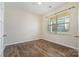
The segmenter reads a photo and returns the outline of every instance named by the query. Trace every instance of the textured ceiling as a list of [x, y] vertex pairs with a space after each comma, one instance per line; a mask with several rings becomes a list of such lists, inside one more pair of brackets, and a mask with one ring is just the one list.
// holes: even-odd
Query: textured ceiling
[[66, 3], [62, 2], [41, 2], [43, 3], [39, 5], [37, 2], [9, 2], [11, 3], [6, 3], [8, 7], [9, 6], [13, 7], [11, 6], [23, 9], [28, 11], [31, 12], [41, 15], [51, 11], [55, 8], [64, 4]]

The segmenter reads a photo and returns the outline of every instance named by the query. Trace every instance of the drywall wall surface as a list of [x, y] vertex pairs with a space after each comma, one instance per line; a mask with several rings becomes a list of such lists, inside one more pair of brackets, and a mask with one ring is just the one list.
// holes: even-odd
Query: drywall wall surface
[[34, 14], [24, 10], [14, 7], [8, 6], [8, 4], [6, 5], [5, 3], [5, 17], [4, 22], [5, 20], [4, 25], [4, 31], [6, 36], [5, 39], [5, 45], [9, 45], [17, 43], [28, 42], [26, 41], [36, 40], [40, 38], [40, 16]]

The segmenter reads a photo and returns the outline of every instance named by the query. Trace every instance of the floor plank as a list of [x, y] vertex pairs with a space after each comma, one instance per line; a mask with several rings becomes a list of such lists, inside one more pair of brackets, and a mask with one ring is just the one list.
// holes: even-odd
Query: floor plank
[[4, 56], [7, 57], [77, 57], [78, 55], [78, 51], [77, 51], [74, 49], [67, 47], [59, 45], [55, 43], [50, 42], [42, 39], [37, 40], [28, 42], [26, 42], [17, 44], [6, 46], [5, 50], [4, 51]]

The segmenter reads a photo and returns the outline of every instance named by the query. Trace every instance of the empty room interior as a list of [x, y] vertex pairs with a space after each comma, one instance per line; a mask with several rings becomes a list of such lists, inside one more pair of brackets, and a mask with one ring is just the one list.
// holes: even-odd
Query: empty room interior
[[79, 22], [78, 18], [79, 10], [79, 3], [75, 2], [7, 2], [3, 3], [0, 3], [0, 28], [3, 28], [0, 31], [3, 31], [0, 34], [0, 56], [7, 57], [78, 57], [78, 46], [79, 32], [78, 28]]

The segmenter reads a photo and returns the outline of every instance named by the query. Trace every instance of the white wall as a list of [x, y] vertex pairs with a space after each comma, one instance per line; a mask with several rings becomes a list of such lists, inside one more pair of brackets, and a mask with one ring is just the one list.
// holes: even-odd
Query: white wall
[[72, 10], [71, 9], [72, 16], [70, 22], [70, 29], [69, 33], [64, 35], [62, 33], [61, 35], [59, 34], [49, 33], [47, 29], [47, 23], [48, 21], [47, 16], [51, 15], [62, 10], [69, 8], [71, 6], [75, 5], [76, 7], [76, 3], [68, 3], [58, 8], [43, 16], [42, 25], [44, 26], [42, 27], [43, 33], [43, 39], [45, 39], [52, 42], [66, 46], [71, 47], [77, 49], [78, 47], [78, 39], [74, 38], [74, 36], [76, 36], [78, 32], [78, 31], [77, 27], [78, 29], [77, 25], [78, 27], [77, 22], [77, 17], [78, 19], [77, 14], [77, 8], [76, 8]]
[[4, 24], [4, 28], [5, 30], [4, 31], [7, 36], [6, 38], [5, 36], [5, 40], [4, 44], [7, 45], [18, 43], [27, 42], [27, 41], [36, 40], [39, 38], [40, 38], [40, 18], [41, 20], [40, 16], [39, 16], [35, 14], [30, 13], [24, 10], [14, 7], [9, 6], [5, 4], [6, 5], [5, 8], [5, 18], [4, 22], [5, 20]]
[[3, 41], [4, 41], [3, 37], [4, 29], [4, 3], [0, 3], [0, 57], [4, 56], [3, 55], [4, 46]]

